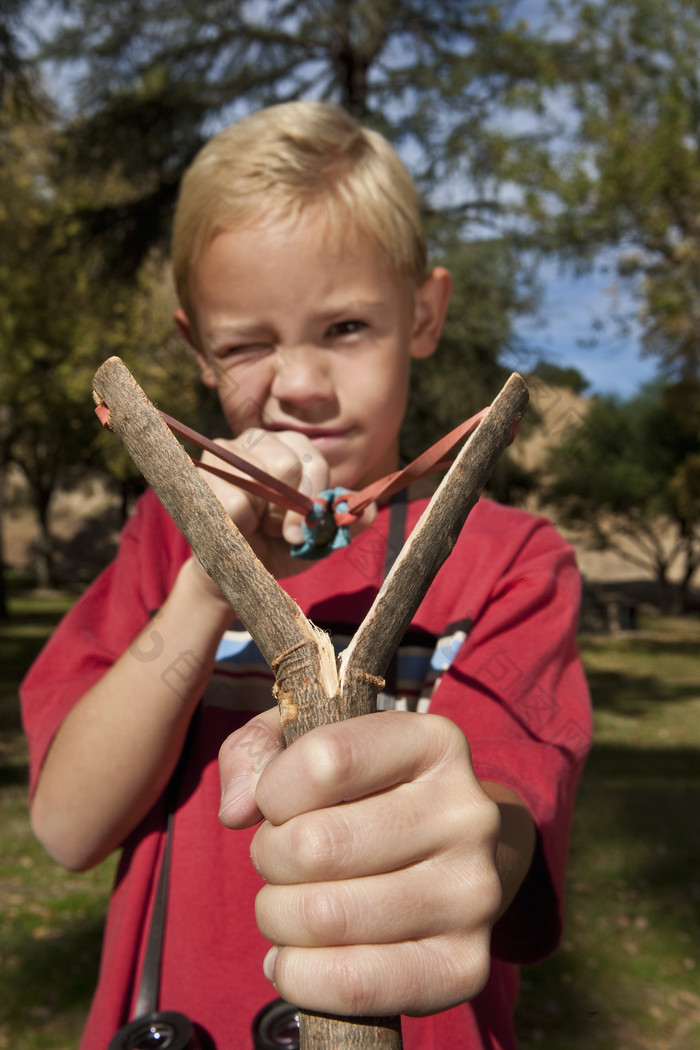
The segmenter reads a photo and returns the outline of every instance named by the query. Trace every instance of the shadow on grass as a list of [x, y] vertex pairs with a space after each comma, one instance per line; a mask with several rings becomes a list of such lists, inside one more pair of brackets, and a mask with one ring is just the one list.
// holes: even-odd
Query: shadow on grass
[[0, 789], [11, 787], [28, 787], [29, 777], [28, 763], [14, 762], [0, 762]]
[[[521, 1050], [544, 1046], [549, 1050], [621, 1049], [637, 1044], [640, 1031], [655, 995], [668, 1002], [675, 993], [697, 995], [697, 979], [692, 958], [700, 941], [700, 878], [696, 864], [700, 849], [700, 750], [692, 747], [629, 747], [602, 743], [593, 749], [580, 786], [570, 861], [567, 924], [563, 949], [549, 961], [523, 971], [523, 991], [518, 1013]], [[681, 1024], [680, 1019], [669, 1019], [665, 1024]]]
[[700, 876], [697, 869], [697, 859], [700, 854], [700, 749], [693, 747], [626, 748], [620, 745], [605, 744], [594, 747], [581, 786], [579, 798], [579, 839], [600, 851], [613, 846], [620, 851], [621, 875], [633, 879], [636, 888], [661, 898], [670, 920], [677, 913], [684, 923], [691, 922], [693, 928], [683, 927], [696, 944], [700, 938]]
[[63, 921], [60, 927], [31, 932], [15, 930], [3, 952], [0, 974], [2, 985], [2, 1001], [0, 1005], [0, 1023], [11, 1024], [13, 1032], [18, 1032], [25, 1021], [30, 1025], [30, 1018], [38, 1014], [47, 1016], [77, 1010], [86, 1015], [93, 994], [98, 968], [103, 931], [104, 913], [101, 907], [98, 913]]
[[[587, 675], [594, 709], [611, 711], [634, 718], [642, 717], [653, 713], [653, 705], [666, 702], [680, 702], [697, 699], [700, 695], [700, 683], [667, 683], [661, 677], [645, 674], [632, 676], [629, 671], [599, 671], [588, 668]], [[697, 644], [692, 651], [692, 655], [697, 655]]]
[[599, 1048], [612, 1038], [612, 1029], [607, 1020], [595, 1007], [594, 1000], [587, 986], [587, 975], [581, 960], [571, 953], [562, 951], [541, 965], [523, 969], [521, 980], [521, 992], [516, 1018], [516, 1031], [518, 1050], [534, 1050], [543, 1046], [549, 1050], [568, 1050], [572, 1048]]
[[18, 692], [20, 684], [26, 673], [73, 599], [69, 596], [61, 595], [51, 598], [42, 598], [13, 585], [10, 589], [10, 619], [0, 623], [0, 661], [3, 671], [0, 687], [0, 731], [5, 739], [15, 733], [22, 734], [21, 714]]

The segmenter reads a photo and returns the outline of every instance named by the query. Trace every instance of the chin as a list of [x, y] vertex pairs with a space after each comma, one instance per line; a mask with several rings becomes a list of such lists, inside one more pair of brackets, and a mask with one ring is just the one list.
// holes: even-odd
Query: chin
[[358, 464], [355, 456], [353, 461], [348, 460], [335, 466], [330, 462], [330, 486], [335, 487], [342, 487], [352, 491], [358, 491], [391, 473], [397, 470], [399, 466], [399, 456], [385, 453], [379, 461], [372, 462], [367, 466], [367, 459]]

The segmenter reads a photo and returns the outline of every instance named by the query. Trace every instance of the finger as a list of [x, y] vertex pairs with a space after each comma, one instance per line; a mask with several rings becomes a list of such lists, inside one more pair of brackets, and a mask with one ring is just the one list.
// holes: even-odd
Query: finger
[[[243, 535], [250, 535], [256, 530], [265, 506], [264, 501], [238, 487], [233, 479], [236, 473], [231, 470], [233, 480], [227, 480], [207, 471], [202, 471], [203, 477]], [[222, 469], [222, 463], [212, 452], [204, 451], [201, 458], [203, 464], [210, 464], [218, 469]], [[218, 439], [214, 442], [223, 448], [240, 452], [236, 441]]]
[[226, 827], [233, 828], [249, 827], [260, 820], [262, 816], [255, 801], [255, 791], [260, 775], [269, 762], [281, 752], [284, 746], [280, 724], [278, 708], [275, 707], [257, 716], [225, 740], [219, 751], [219, 769], [222, 792], [219, 819]]
[[[297, 479], [294, 483], [286, 478], [287, 483], [292, 484], [305, 495], [312, 498], [329, 487], [330, 468], [326, 460], [305, 434], [294, 431], [285, 431], [278, 435], [279, 439], [288, 445], [297, 455], [300, 469]], [[302, 541], [301, 527], [303, 519], [301, 515], [289, 511], [283, 515], [282, 534], [288, 543], [296, 544]]]
[[461, 931], [465, 933], [492, 925], [498, 915], [502, 894], [492, 850], [481, 849], [468, 858], [453, 854], [425, 864], [418, 864], [406, 869], [366, 878], [290, 886], [265, 885], [256, 898], [256, 920], [263, 935], [275, 943], [300, 947], [329, 947], [342, 945], [389, 944]]
[[484, 929], [467, 938], [445, 937], [378, 946], [374, 945], [349, 946], [314, 949], [291, 947], [273, 948], [265, 958], [264, 971], [282, 997], [303, 1009], [344, 1016], [388, 1016], [401, 1014], [420, 1015], [437, 1012], [473, 998], [482, 990], [488, 978], [490, 963], [489, 944], [491, 931]]
[[[305, 464], [301, 455], [311, 456], [308, 451], [301, 452], [297, 450], [298, 441], [289, 440], [289, 432], [264, 432], [264, 438], [259, 444], [256, 450], [264, 468], [269, 475], [283, 482], [292, 488], [303, 491], [307, 484], [304, 478]], [[286, 517], [290, 512], [272, 499], [265, 507], [261, 522], [261, 526], [266, 535], [275, 538], [283, 535], [283, 525]], [[304, 435], [294, 435], [295, 439], [301, 438], [310, 444]]]
[[[290, 442], [287, 432], [277, 433], [254, 427], [248, 429], [231, 441], [218, 440], [216, 444], [234, 451], [272, 477], [280, 479], [293, 488], [308, 488], [312, 482], [305, 479], [301, 453], [296, 449], [300, 444], [304, 450], [303, 454], [308, 460], [323, 458], [303, 434], [293, 434]], [[269, 502], [254, 496], [235, 484], [236, 470], [231, 471], [231, 481], [206, 473], [207, 480], [233, 519], [245, 535], [250, 535], [260, 526], [267, 535], [276, 537], [282, 535], [282, 524], [287, 511], [273, 501]], [[202, 458], [202, 462], [221, 467], [212, 453], [206, 452]]]
[[367, 796], [422, 776], [438, 776], [447, 761], [458, 760], [475, 793], [480, 797], [483, 793], [473, 773], [466, 739], [454, 723], [442, 717], [408, 712], [386, 711], [315, 728], [295, 741], [261, 777], [256, 790], [257, 804], [270, 823], [279, 825], [299, 814]]
[[282, 885], [365, 877], [401, 869], [440, 855], [457, 842], [465, 853], [477, 854], [485, 848], [492, 857], [500, 825], [499, 807], [482, 791], [478, 796], [464, 783], [460, 769], [456, 778], [405, 784], [351, 803], [304, 813], [279, 826], [266, 822], [257, 830], [251, 849], [251, 856], [258, 871], [267, 882]]

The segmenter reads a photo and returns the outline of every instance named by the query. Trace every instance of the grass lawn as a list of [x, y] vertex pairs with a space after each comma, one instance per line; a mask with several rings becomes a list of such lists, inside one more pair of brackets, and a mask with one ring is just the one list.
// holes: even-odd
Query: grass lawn
[[37, 597], [17, 593], [10, 597], [11, 622], [0, 625], [0, 663], [4, 669], [0, 686], [0, 1049], [22, 1050], [74, 1050], [81, 1032], [97, 970], [104, 915], [115, 864], [111, 860], [88, 874], [72, 875], [57, 867], [34, 840], [27, 819], [27, 755], [18, 713], [17, 688], [21, 677], [55, 623], [72, 602], [68, 595]]
[[[567, 929], [562, 949], [551, 961], [525, 970], [519, 1016], [520, 1050], [687, 1050], [700, 1045], [700, 868], [700, 620], [644, 621], [637, 633], [611, 638], [581, 638], [581, 646], [590, 681], [596, 717], [596, 744], [581, 784], [572, 851]], [[69, 875], [56, 868], [31, 837], [26, 812], [26, 751], [19, 722], [16, 691], [21, 676], [70, 599], [66, 595], [41, 598], [16, 593], [11, 601], [12, 620], [0, 628], [0, 658], [4, 671], [0, 689], [0, 1050], [75, 1050], [95, 980], [104, 912], [114, 871], [113, 860], [84, 875]]]
[[520, 1014], [521, 1050], [689, 1050], [700, 1045], [700, 868], [700, 622], [696, 619], [645, 621], [638, 632], [621, 636], [581, 638], [581, 648], [591, 687], [595, 716], [595, 744], [581, 783], [572, 848], [567, 930], [562, 949], [551, 961], [524, 971]]

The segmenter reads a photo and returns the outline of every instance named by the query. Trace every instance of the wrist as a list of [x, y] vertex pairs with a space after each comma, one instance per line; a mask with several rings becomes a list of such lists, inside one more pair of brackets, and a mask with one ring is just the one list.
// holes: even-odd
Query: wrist
[[205, 608], [209, 610], [211, 614], [216, 620], [221, 622], [221, 629], [227, 627], [233, 616], [231, 605], [218, 587], [208, 575], [194, 554], [180, 568], [173, 592], [177, 590], [185, 601], [196, 607], [200, 613]]

